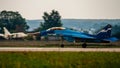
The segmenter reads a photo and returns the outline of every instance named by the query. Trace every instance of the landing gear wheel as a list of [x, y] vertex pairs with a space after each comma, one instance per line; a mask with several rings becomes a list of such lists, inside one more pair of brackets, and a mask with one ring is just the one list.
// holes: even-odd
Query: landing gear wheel
[[85, 44], [84, 42], [82, 45], [82, 48], [86, 48], [87, 46], [86, 42]]
[[62, 49], [64, 46], [64, 44], [61, 44]]

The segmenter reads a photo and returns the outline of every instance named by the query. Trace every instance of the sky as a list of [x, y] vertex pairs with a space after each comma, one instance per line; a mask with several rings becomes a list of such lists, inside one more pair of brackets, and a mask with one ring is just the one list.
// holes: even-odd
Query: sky
[[24, 18], [29, 19], [42, 19], [43, 13], [46, 12], [50, 13], [53, 9], [58, 11], [64, 20], [65, 19], [69, 19], [67, 18], [76, 19], [120, 19], [120, 0], [0, 0], [0, 11], [6, 10], [9, 11], [18, 11]]

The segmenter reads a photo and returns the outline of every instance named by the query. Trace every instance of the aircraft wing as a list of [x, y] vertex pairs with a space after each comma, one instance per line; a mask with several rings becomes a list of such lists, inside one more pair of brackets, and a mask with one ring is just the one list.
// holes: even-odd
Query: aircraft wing
[[65, 29], [67, 30], [55, 30], [54, 32], [55, 34], [60, 35], [64, 37], [72, 37], [76, 38], [74, 37], [78, 38], [82, 38], [86, 39], [84, 38], [90, 39], [94, 39], [94, 37], [90, 35], [76, 31], [70, 30]]
[[93, 39], [95, 38], [91, 36], [84, 33], [78, 32], [79, 31], [67, 30], [55, 30], [54, 33], [58, 35], [63, 36], [64, 39], [70, 42], [72, 42], [76, 39], [74, 38], [87, 39]]

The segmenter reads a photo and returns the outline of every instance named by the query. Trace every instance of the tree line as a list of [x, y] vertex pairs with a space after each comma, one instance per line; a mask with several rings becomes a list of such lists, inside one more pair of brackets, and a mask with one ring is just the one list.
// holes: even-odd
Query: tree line
[[[0, 31], [3, 32], [2, 30], [4, 30], [1, 28], [5, 27], [11, 32], [19, 32], [20, 31], [25, 32], [28, 28], [29, 30], [29, 26], [28, 26], [25, 18], [23, 18], [19, 12], [9, 11], [3, 10], [5, 11], [1, 11], [0, 14], [0, 26], [1, 30]], [[52, 27], [58, 27], [62, 26], [61, 19], [61, 17], [58, 11], [52, 10], [52, 12], [50, 13], [44, 12], [44, 17], [43, 15], [44, 22], [41, 22], [40, 26], [37, 30], [36, 28], [36, 31], [44, 30]]]
[[3, 10], [5, 11], [0, 12], [0, 22], [1, 32], [4, 32], [2, 31], [3, 29], [1, 28], [5, 27], [12, 32], [20, 31], [24, 31], [28, 29], [29, 27], [26, 22], [25, 18], [24, 18], [17, 12], [9, 11]]
[[[29, 29], [29, 25], [28, 27], [25, 17], [24, 19], [19, 12], [9, 11], [3, 10], [5, 11], [1, 11], [0, 14], [0, 32], [3, 32], [3, 29], [1, 28], [5, 27], [11, 32], [18, 32], [23, 31], [21, 32], [26, 32], [27, 29]], [[40, 27], [34, 30], [35, 31], [40, 31], [45, 30], [52, 27], [60, 27], [64, 24], [61, 23], [61, 16], [58, 11], [54, 10], [53, 9], [50, 13], [46, 12], [44, 12], [42, 17], [44, 21], [42, 22], [40, 22]], [[117, 26], [113, 26], [113, 31], [115, 31], [113, 35], [114, 36], [118, 37], [119, 39], [120, 37], [120, 30], [119, 32], [120, 26], [116, 25]]]

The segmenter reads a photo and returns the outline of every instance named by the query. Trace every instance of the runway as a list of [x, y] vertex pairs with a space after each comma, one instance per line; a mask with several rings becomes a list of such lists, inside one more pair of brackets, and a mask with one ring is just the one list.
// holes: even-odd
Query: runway
[[120, 48], [44, 48], [30, 47], [0, 47], [0, 52], [45, 52], [43, 51], [50, 52], [54, 51], [61, 52], [66, 52], [64, 51], [73, 52], [120, 52]]

